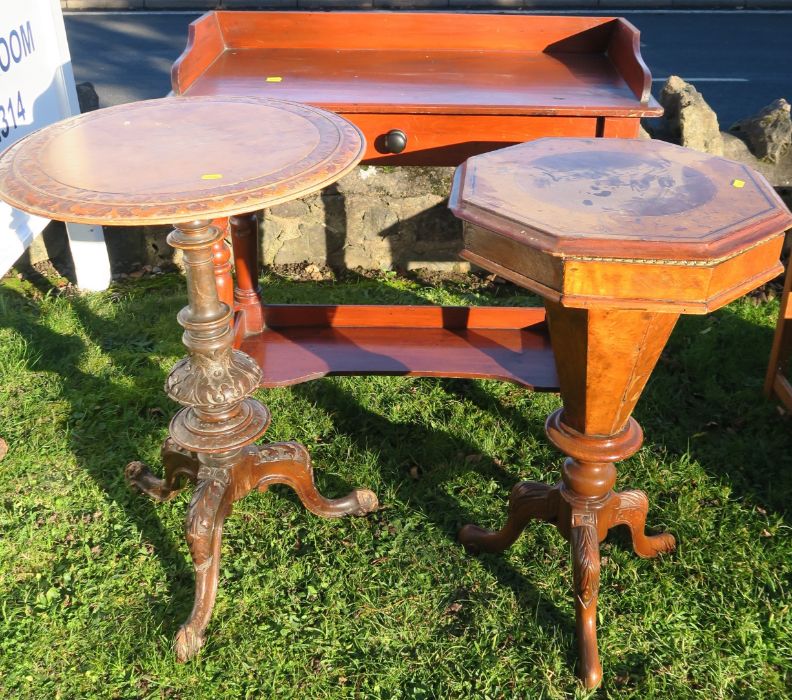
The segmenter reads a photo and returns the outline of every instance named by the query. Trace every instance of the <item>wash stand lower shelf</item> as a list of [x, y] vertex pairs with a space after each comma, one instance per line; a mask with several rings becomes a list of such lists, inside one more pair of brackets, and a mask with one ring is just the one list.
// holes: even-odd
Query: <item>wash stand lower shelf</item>
[[261, 387], [292, 385], [330, 375], [394, 375], [497, 379], [511, 382], [539, 391], [558, 391], [558, 381], [543, 308], [403, 306], [368, 306], [264, 305], [263, 311], [264, 328], [259, 332], [245, 336], [244, 317], [237, 317], [235, 345], [256, 360], [262, 371]]

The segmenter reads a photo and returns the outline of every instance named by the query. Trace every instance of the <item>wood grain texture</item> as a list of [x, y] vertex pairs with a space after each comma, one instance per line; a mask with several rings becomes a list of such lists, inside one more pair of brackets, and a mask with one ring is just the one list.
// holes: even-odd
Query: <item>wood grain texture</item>
[[455, 330], [484, 330], [488, 329], [527, 330], [541, 326], [545, 320], [546, 313], [543, 307], [455, 307], [427, 305], [324, 305], [268, 304], [263, 307], [266, 327], [274, 329], [297, 327], [322, 327], [345, 328], [353, 327], [380, 328], [429, 328]]
[[465, 13], [377, 12], [236, 12], [218, 11], [218, 22], [226, 44], [230, 48], [336, 48], [342, 51], [351, 48], [375, 50], [459, 50], [484, 51], [495, 48], [505, 51], [520, 50], [542, 52], [555, 49], [575, 53], [590, 53], [604, 50], [610, 37], [614, 18], [535, 15], [469, 14]]
[[642, 391], [677, 320], [676, 314], [610, 309], [567, 309], [554, 302], [546, 301], [551, 338], [556, 355], [562, 396], [565, 408], [564, 419], [566, 425], [583, 434], [594, 435], [614, 435], [623, 429]]
[[[357, 113], [341, 112], [344, 116], [354, 122], [367, 136], [367, 149], [363, 159], [365, 164], [388, 165], [456, 166], [472, 156], [537, 138], [556, 136], [593, 137], [597, 135], [598, 119], [594, 117], [578, 116], [536, 116], [490, 115]], [[398, 154], [388, 153], [384, 144], [385, 136], [392, 129], [399, 129], [405, 133], [407, 141], [404, 151]], [[638, 119], [629, 119], [630, 123], [637, 129]]]
[[764, 390], [769, 399], [775, 396], [785, 407], [788, 411], [792, 413], [792, 386], [785, 375], [789, 368], [792, 350], [792, 266], [788, 266], [782, 296], [780, 302], [779, 315], [775, 331], [765, 381]]
[[415, 51], [379, 49], [300, 48], [298, 44], [285, 48], [226, 50], [181, 94], [226, 94], [263, 96], [292, 101], [301, 101], [345, 114], [362, 113], [462, 114], [481, 115], [638, 116], [637, 112], [651, 111], [641, 108], [631, 90], [605, 55], [572, 53], [560, 54], [500, 49], [496, 52], [446, 49], [441, 51], [428, 47]]
[[459, 217], [488, 229], [495, 225], [499, 233], [552, 255], [600, 258], [664, 260], [708, 263], [732, 256], [792, 226], [792, 216], [766, 179], [743, 164], [662, 142], [637, 139], [544, 139], [469, 158], [457, 177], [450, 206]]
[[14, 144], [0, 156], [0, 198], [25, 211], [60, 220], [90, 224], [125, 225], [168, 223], [226, 216], [252, 211], [319, 190], [350, 171], [362, 157], [366, 143], [358, 129], [341, 117], [309, 106], [253, 97], [177, 97], [121, 105], [80, 115], [41, 130]]
[[552, 391], [557, 389], [558, 381], [542, 309], [378, 306], [264, 306], [265, 328], [261, 333], [246, 337], [238, 335], [239, 347], [255, 359], [262, 371], [261, 385], [265, 387], [290, 385], [332, 375], [387, 375], [492, 378], [513, 382], [535, 390]]
[[[381, 12], [214, 12], [192, 23], [187, 48], [172, 69], [173, 93], [195, 95], [264, 95], [317, 105], [345, 115], [363, 131], [369, 144], [365, 156], [366, 164], [419, 165], [457, 165], [469, 156], [535, 138], [558, 135], [595, 136], [637, 136], [639, 117], [662, 114], [662, 109], [647, 91], [652, 79], [641, 58], [638, 30], [624, 20], [606, 17], [564, 17], [447, 13]], [[398, 128], [408, 135], [406, 151], [394, 155], [383, 149], [385, 133]]]

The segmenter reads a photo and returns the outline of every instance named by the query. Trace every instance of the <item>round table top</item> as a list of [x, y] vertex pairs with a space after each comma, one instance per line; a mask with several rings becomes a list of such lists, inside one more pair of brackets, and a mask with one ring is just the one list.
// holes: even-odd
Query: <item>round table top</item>
[[772, 235], [777, 235], [792, 223], [790, 213], [764, 177], [742, 164], [659, 141], [621, 139], [546, 138], [473, 157], [459, 170], [452, 195], [451, 209], [460, 217], [551, 255], [705, 261], [733, 255]]
[[0, 157], [0, 198], [23, 211], [69, 222], [110, 225], [171, 223], [228, 216], [256, 210], [305, 195], [335, 182], [357, 164], [365, 151], [365, 139], [357, 127], [341, 117], [312, 106], [265, 98], [213, 96], [209, 97], [173, 97], [126, 104], [83, 114], [39, 130], [11, 146]]

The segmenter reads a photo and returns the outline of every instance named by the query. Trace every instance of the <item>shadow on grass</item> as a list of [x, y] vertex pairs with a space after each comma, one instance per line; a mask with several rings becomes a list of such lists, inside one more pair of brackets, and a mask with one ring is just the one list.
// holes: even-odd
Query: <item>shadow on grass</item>
[[690, 457], [700, 464], [706, 472], [728, 484], [734, 497], [781, 515], [789, 523], [789, 509], [792, 502], [792, 425], [789, 417], [780, 413], [775, 402], [768, 399], [761, 393], [774, 329], [744, 318], [755, 310], [744, 300], [742, 309], [728, 307], [706, 317], [694, 316], [682, 317], [635, 412], [636, 417], [644, 428], [647, 443], [662, 447], [671, 458]]
[[[129, 461], [137, 457], [133, 443], [162, 420], [163, 409], [151, 406], [165, 402], [151, 400], [161, 388], [164, 377], [159, 367], [141, 351], [146, 349], [145, 332], [103, 319], [92, 312], [83, 298], [74, 295], [69, 301], [86, 333], [102, 347], [113, 363], [124, 367], [135, 366], [124, 375], [133, 381], [132, 387], [81, 371], [79, 366], [88, 348], [78, 336], [57, 333], [43, 325], [40, 309], [17, 291], [3, 288], [0, 292], [10, 303], [10, 307], [25, 311], [7, 315], [0, 323], [20, 334], [38, 351], [27, 367], [30, 371], [54, 373], [60, 377], [61, 395], [70, 408], [67, 420], [69, 446], [79, 467], [86, 471], [108, 498], [122, 509], [128, 521], [135, 524], [145, 540], [152, 543], [166, 577], [169, 595], [167, 600], [151, 597], [149, 603], [153, 621], [167, 628], [173, 625], [174, 608], [179, 619], [188, 612], [192, 604], [191, 579], [192, 567], [179, 549], [174, 538], [182, 533], [170, 533], [162, 526], [154, 502], [130, 490], [123, 476], [125, 464], [114, 459], [119, 453], [119, 443], [130, 442]], [[43, 277], [34, 275], [30, 280], [41, 293], [50, 294], [58, 291]], [[135, 339], [131, 352], [123, 349], [129, 339]]]
[[[165, 281], [173, 297], [164, 301], [142, 285], [124, 289], [125, 307], [114, 321], [96, 315], [83, 297], [69, 299], [83, 329], [131, 381], [127, 386], [81, 371], [78, 366], [88, 347], [78, 337], [58, 334], [41, 324], [40, 311], [18, 292], [3, 290], [25, 312], [8, 316], [4, 323], [26, 337], [41, 354], [30, 369], [57, 373], [61, 377], [62, 396], [71, 406], [69, 444], [78, 462], [152, 545], [167, 578], [169, 599], [151, 602], [151, 617], [167, 631], [174, 631], [189, 611], [193, 595], [191, 563], [178, 547], [182, 532], [171, 533], [162, 526], [155, 503], [129, 490], [123, 478], [123, 465], [105, 456], [101, 447], [120, 436], [112, 451], [129, 442], [128, 460], [138, 458], [134, 443], [161, 434], [163, 425], [176, 408], [161, 391], [166, 372], [150, 355], [164, 332], [154, 326], [167, 327], [167, 354], [181, 354], [178, 327], [172, 319], [183, 303], [180, 280]], [[760, 393], [772, 331], [728, 309], [709, 317], [682, 318], [636, 412], [650, 444], [664, 446], [672, 456], [692, 455], [708, 472], [729, 482], [735, 495], [785, 514], [790, 501], [792, 476], [787, 467], [791, 444], [789, 424]], [[454, 433], [410, 423], [396, 423], [364, 408], [335, 381], [297, 385], [293, 392], [318, 404], [335, 418], [336, 426], [364, 450], [374, 440], [381, 453], [382, 478], [405, 501], [415, 506], [453, 540], [459, 526], [476, 519], [439, 486], [472, 467], [457, 455], [475, 453], [479, 449]], [[555, 608], [531, 582], [499, 555], [482, 555], [480, 561], [502, 585], [511, 589], [524, 612], [532, 611], [543, 628], [564, 630], [564, 640], [559, 640], [570, 665], [576, 660], [570, 595], [568, 611]], [[500, 401], [470, 380], [437, 380], [445, 390], [507, 420], [519, 434], [543, 437], [543, 425]], [[498, 484], [505, 498], [517, 478], [491, 461], [482, 460], [474, 468]], [[267, 295], [273, 301], [311, 301], [317, 297], [317, 285], [304, 285], [296, 292], [286, 284]], [[374, 290], [365, 302], [426, 303], [425, 299], [407, 290], [388, 289], [384, 294]], [[403, 444], [415, 445], [425, 474], [413, 482], [404, 473]], [[352, 485], [325, 475], [322, 488], [333, 496], [346, 492]], [[356, 295], [354, 286], [336, 290], [338, 303]], [[42, 294], [53, 290], [44, 278], [35, 281]], [[441, 627], [437, 635], [454, 634], [453, 628]], [[108, 420], [106, 404], [116, 404]], [[505, 507], [496, 517], [503, 522]], [[617, 538], [628, 547], [628, 538]]]
[[[151, 542], [167, 578], [169, 600], [151, 604], [154, 622], [174, 631], [189, 611], [192, 603], [192, 565], [176, 545], [182, 532], [169, 533], [160, 522], [156, 504], [129, 489], [123, 477], [123, 464], [109, 463], [96, 445], [106, 443], [109, 436], [78, 427], [89, 422], [92, 409], [100, 410], [112, 401], [118, 405], [112, 430], [123, 434], [131, 443], [161, 431], [162, 424], [176, 409], [161, 390], [165, 372], [149, 355], [156, 342], [149, 327], [141, 323], [152, 302], [145, 289], [125, 289], [126, 307], [116, 320], [108, 320], [93, 313], [84, 299], [76, 295], [68, 300], [85, 332], [114, 363], [123, 366], [133, 385], [129, 388], [76, 369], [87, 349], [85, 343], [75, 337], [64, 336], [44, 327], [37, 317], [14, 316], [7, 322], [41, 352], [32, 369], [57, 373], [61, 377], [62, 397], [70, 404], [70, 447], [78, 463], [139, 529], [146, 541]], [[367, 410], [333, 381], [294, 386], [295, 394], [309, 397], [335, 416], [337, 426], [362, 447], [372, 434], [377, 436], [377, 448], [382, 451], [382, 479], [455, 540], [457, 528], [475, 519], [454, 500], [441, 492], [440, 483], [470, 469], [470, 465], [452, 456], [473, 454], [478, 448], [453, 434], [406, 423], [394, 423]], [[525, 578], [498, 555], [482, 555], [480, 559], [502, 585], [510, 587], [524, 609], [535, 611], [540, 622], [569, 632], [561, 645], [568, 648], [568, 662], [574, 661], [572, 612], [556, 610]], [[406, 442], [418, 446], [425, 472], [420, 482], [405, 481], [404, 465], [388, 457], [388, 446]], [[480, 462], [474, 468], [499, 483], [505, 499], [516, 478], [492, 462]], [[387, 293], [389, 303], [426, 303], [425, 299], [409, 291], [389, 289]], [[325, 475], [322, 489], [334, 496], [347, 492], [353, 485]], [[156, 314], [172, 319], [183, 300], [158, 304]], [[31, 280], [43, 295], [53, 291], [51, 284], [42, 276]], [[179, 327], [172, 321], [168, 342], [178, 346]], [[542, 433], [542, 424], [521, 426], [535, 434]], [[472, 382], [463, 382], [483, 399], [486, 395]], [[296, 496], [288, 489], [280, 490], [300, 508]], [[19, 303], [24, 304], [24, 296], [6, 289], [4, 293], [16, 296]], [[421, 446], [430, 446], [433, 457], [425, 458]], [[132, 444], [128, 460], [139, 457]], [[442, 380], [449, 389], [457, 383], [453, 380]], [[305, 296], [317, 296], [314, 284]], [[374, 291], [372, 302], [382, 301]], [[358, 276], [350, 272], [353, 283]]]
[[[478, 447], [447, 431], [427, 428], [414, 423], [397, 423], [366, 409], [334, 382], [324, 381], [294, 385], [293, 391], [333, 415], [335, 428], [349, 437], [362, 451], [372, 447], [372, 435], [380, 455], [382, 479], [398, 494], [400, 499], [418, 510], [455, 542], [460, 527], [477, 519], [439, 486], [472, 469], [463, 456], [478, 452]], [[558, 609], [528, 580], [499, 554], [480, 554], [477, 558], [502, 585], [511, 589], [521, 608], [527, 612], [532, 611], [538, 624], [550, 629], [561, 629], [566, 633], [558, 645], [566, 650], [567, 664], [574, 665], [577, 655], [574, 639], [574, 619], [571, 594], [569, 600], [569, 610]], [[476, 462], [474, 469], [483, 477], [495, 480], [504, 496], [504, 507], [498, 519], [504, 522], [506, 514], [505, 498], [516, 481], [515, 476], [490, 460]], [[416, 460], [423, 470], [420, 479], [414, 480], [407, 475], [403, 457], [405, 444], [418, 446]], [[350, 486], [324, 476], [323, 480], [335, 496]], [[523, 433], [543, 434], [543, 420], [535, 423], [523, 422]], [[459, 384], [475, 384], [462, 380], [436, 380], [452, 391]], [[547, 524], [536, 522], [536, 527], [551, 527]], [[438, 632], [453, 633], [444, 628]], [[298, 505], [296, 497], [289, 496]]]

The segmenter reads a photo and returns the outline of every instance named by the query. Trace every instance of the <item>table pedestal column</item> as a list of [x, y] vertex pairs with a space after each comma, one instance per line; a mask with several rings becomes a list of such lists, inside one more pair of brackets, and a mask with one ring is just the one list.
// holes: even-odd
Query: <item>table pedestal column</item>
[[257, 364], [247, 355], [232, 348], [231, 308], [218, 299], [211, 250], [224, 234], [205, 220], [178, 225], [167, 239], [172, 246], [183, 250], [189, 303], [177, 316], [185, 331], [183, 340], [190, 354], [173, 368], [166, 383], [167, 395], [184, 406], [173, 418], [162, 452], [165, 475], [160, 480], [138, 461], [130, 464], [125, 471], [130, 484], [158, 500], [166, 500], [177, 494], [185, 478], [197, 484], [186, 516], [185, 531], [195, 569], [196, 584], [194, 608], [176, 636], [174, 645], [177, 658], [183, 662], [196, 654], [204, 643], [204, 631], [213, 609], [217, 587], [222, 528], [234, 502], [254, 489], [265, 491], [271, 484], [282, 483], [294, 488], [305, 507], [324, 518], [366, 514], [377, 507], [377, 498], [371, 491], [359, 489], [340, 499], [324, 499], [314, 484], [310, 458], [304, 447], [296, 443], [275, 443], [259, 447], [251, 444], [265, 432], [271, 419], [267, 407], [249, 397], [259, 385], [261, 373]]
[[573, 566], [576, 622], [579, 650], [579, 675], [589, 689], [599, 685], [602, 673], [597, 650], [596, 617], [600, 567], [599, 544], [612, 526], [628, 525], [637, 555], [648, 558], [674, 549], [675, 539], [669, 534], [647, 536], [644, 532], [649, 500], [642, 491], [613, 492], [617, 474], [614, 463], [633, 455], [642, 445], [643, 433], [631, 413], [679, 316], [628, 310], [570, 309], [546, 301], [550, 332], [556, 359], [564, 408], [553, 413], [546, 422], [546, 433], [551, 442], [568, 457], [562, 468], [562, 481], [553, 486], [538, 482], [517, 483], [510, 496], [507, 522], [500, 531], [493, 532], [468, 524], [459, 533], [460, 542], [473, 551], [501, 552], [515, 541], [530, 520], [537, 519], [553, 523], [570, 543]]

